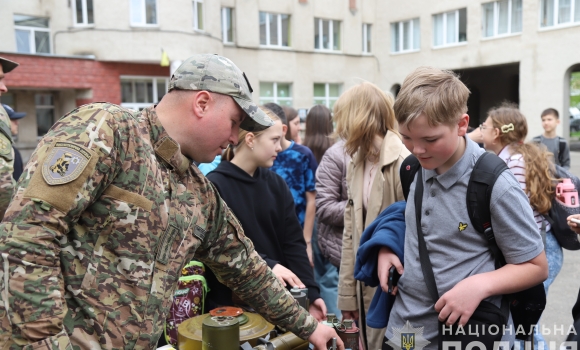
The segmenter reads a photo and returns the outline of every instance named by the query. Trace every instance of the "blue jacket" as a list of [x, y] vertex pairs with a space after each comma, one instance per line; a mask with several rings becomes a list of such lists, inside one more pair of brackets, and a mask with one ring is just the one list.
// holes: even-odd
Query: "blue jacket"
[[[365, 229], [362, 235], [359, 248], [356, 256], [354, 277], [358, 280], [372, 287], [378, 286], [380, 283], [378, 276], [377, 261], [379, 249], [384, 246], [388, 247], [397, 255], [402, 263], [404, 259], [405, 217], [405, 210], [406, 202], [399, 201], [394, 203], [381, 212], [377, 218]], [[383, 328], [387, 326], [391, 309], [396, 297], [384, 292], [378, 287], [366, 315], [367, 325], [373, 328]]]

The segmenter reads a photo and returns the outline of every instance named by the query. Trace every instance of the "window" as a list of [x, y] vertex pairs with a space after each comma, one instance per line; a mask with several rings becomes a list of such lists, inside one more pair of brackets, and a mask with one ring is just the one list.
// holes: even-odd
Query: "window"
[[234, 43], [234, 36], [233, 13], [233, 8], [222, 8], [222, 35], [223, 43]]
[[137, 110], [140, 110], [160, 101], [167, 91], [168, 87], [168, 79], [164, 77], [121, 77], [121, 106]]
[[362, 48], [362, 52], [365, 53], [371, 53], [371, 40], [372, 36], [371, 33], [372, 25], [370, 24], [363, 24], [362, 33], [363, 37], [362, 38], [363, 45]]
[[39, 138], [45, 135], [55, 122], [54, 117], [54, 95], [47, 93], [41, 93], [35, 95], [35, 103], [37, 123], [37, 135]]
[[492, 37], [522, 32], [522, 0], [501, 0], [482, 4], [482, 11], [483, 17], [482, 21], [483, 25], [483, 37]]
[[541, 27], [547, 27], [570, 24], [576, 22], [580, 22], [580, 0], [542, 0], [541, 2], [540, 17]]
[[273, 102], [283, 106], [292, 106], [291, 85], [290, 83], [278, 83], [260, 82], [260, 104], [262, 105], [271, 102]]
[[93, 25], [94, 23], [93, 4], [93, 0], [72, 0], [73, 10], [73, 22], [75, 26], [82, 26]]
[[318, 50], [339, 51], [341, 50], [341, 44], [340, 29], [341, 23], [340, 21], [315, 18], [314, 28], [315, 28], [314, 48]]
[[278, 47], [286, 47], [290, 46], [290, 16], [285, 14], [275, 14], [263, 12], [259, 12], [260, 34], [260, 45]]
[[49, 20], [45, 18], [21, 15], [14, 15], [14, 24], [17, 48], [17, 52], [24, 53], [50, 53], [50, 39]]
[[433, 15], [433, 23], [434, 29], [433, 44], [435, 47], [451, 45], [467, 41], [466, 26], [466, 8], [461, 9], [439, 14]]
[[194, 29], [199, 30], [204, 30], [203, 13], [203, 0], [193, 0], [193, 24]]
[[340, 95], [341, 86], [340, 84], [318, 83], [314, 83], [314, 104], [319, 104], [327, 106], [331, 111], [336, 101]]
[[403, 52], [416, 51], [420, 49], [420, 24], [419, 17], [411, 20], [391, 23], [391, 52]]
[[143, 26], [150, 25], [157, 25], [157, 13], [156, 6], [157, 8], [156, 0], [130, 0], [131, 25]]

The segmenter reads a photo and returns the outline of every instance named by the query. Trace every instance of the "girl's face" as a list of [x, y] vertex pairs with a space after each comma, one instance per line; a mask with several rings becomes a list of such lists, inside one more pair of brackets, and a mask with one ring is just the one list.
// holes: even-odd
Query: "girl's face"
[[291, 132], [291, 136], [292, 140], [296, 141], [298, 137], [299, 133], [299, 132], [301, 129], [300, 121], [300, 117], [297, 116], [292, 120], [289, 123], [289, 124]]
[[503, 147], [500, 142], [498, 136], [497, 130], [493, 126], [492, 118], [488, 117], [484, 123], [480, 126], [484, 148], [497, 154], [500, 152]]
[[254, 137], [252, 154], [257, 166], [260, 167], [271, 167], [278, 154], [282, 149], [281, 144], [281, 140], [283, 137], [283, 124], [278, 120], [270, 127], [260, 135], [255, 138]]

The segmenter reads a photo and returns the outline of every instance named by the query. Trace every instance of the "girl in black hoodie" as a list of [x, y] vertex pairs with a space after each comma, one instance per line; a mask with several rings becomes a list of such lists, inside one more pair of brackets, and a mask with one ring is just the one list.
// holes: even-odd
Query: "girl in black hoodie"
[[[286, 131], [279, 118], [268, 110], [264, 110], [276, 123], [264, 131], [254, 132], [240, 130], [238, 146], [228, 148], [223, 160], [215, 170], [206, 176], [216, 187], [221, 196], [241, 223], [246, 236], [251, 239], [257, 251], [284, 285], [288, 287], [308, 288], [308, 297], [310, 301], [310, 313], [321, 322], [326, 316], [326, 306], [319, 293], [319, 288], [313, 277], [313, 271], [309, 263], [301, 226], [296, 215], [293, 197], [284, 180], [274, 172], [269, 170], [281, 149], [280, 141]], [[212, 272], [208, 271], [207, 281], [210, 291], [205, 299], [209, 308], [234, 305], [232, 291], [218, 281]]]

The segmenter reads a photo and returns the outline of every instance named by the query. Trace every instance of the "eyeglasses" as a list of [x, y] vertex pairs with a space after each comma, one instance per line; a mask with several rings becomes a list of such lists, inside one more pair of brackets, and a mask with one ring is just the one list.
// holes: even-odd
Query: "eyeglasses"
[[480, 124], [479, 128], [482, 133], [483, 131], [484, 130], [488, 127], [484, 124]]

